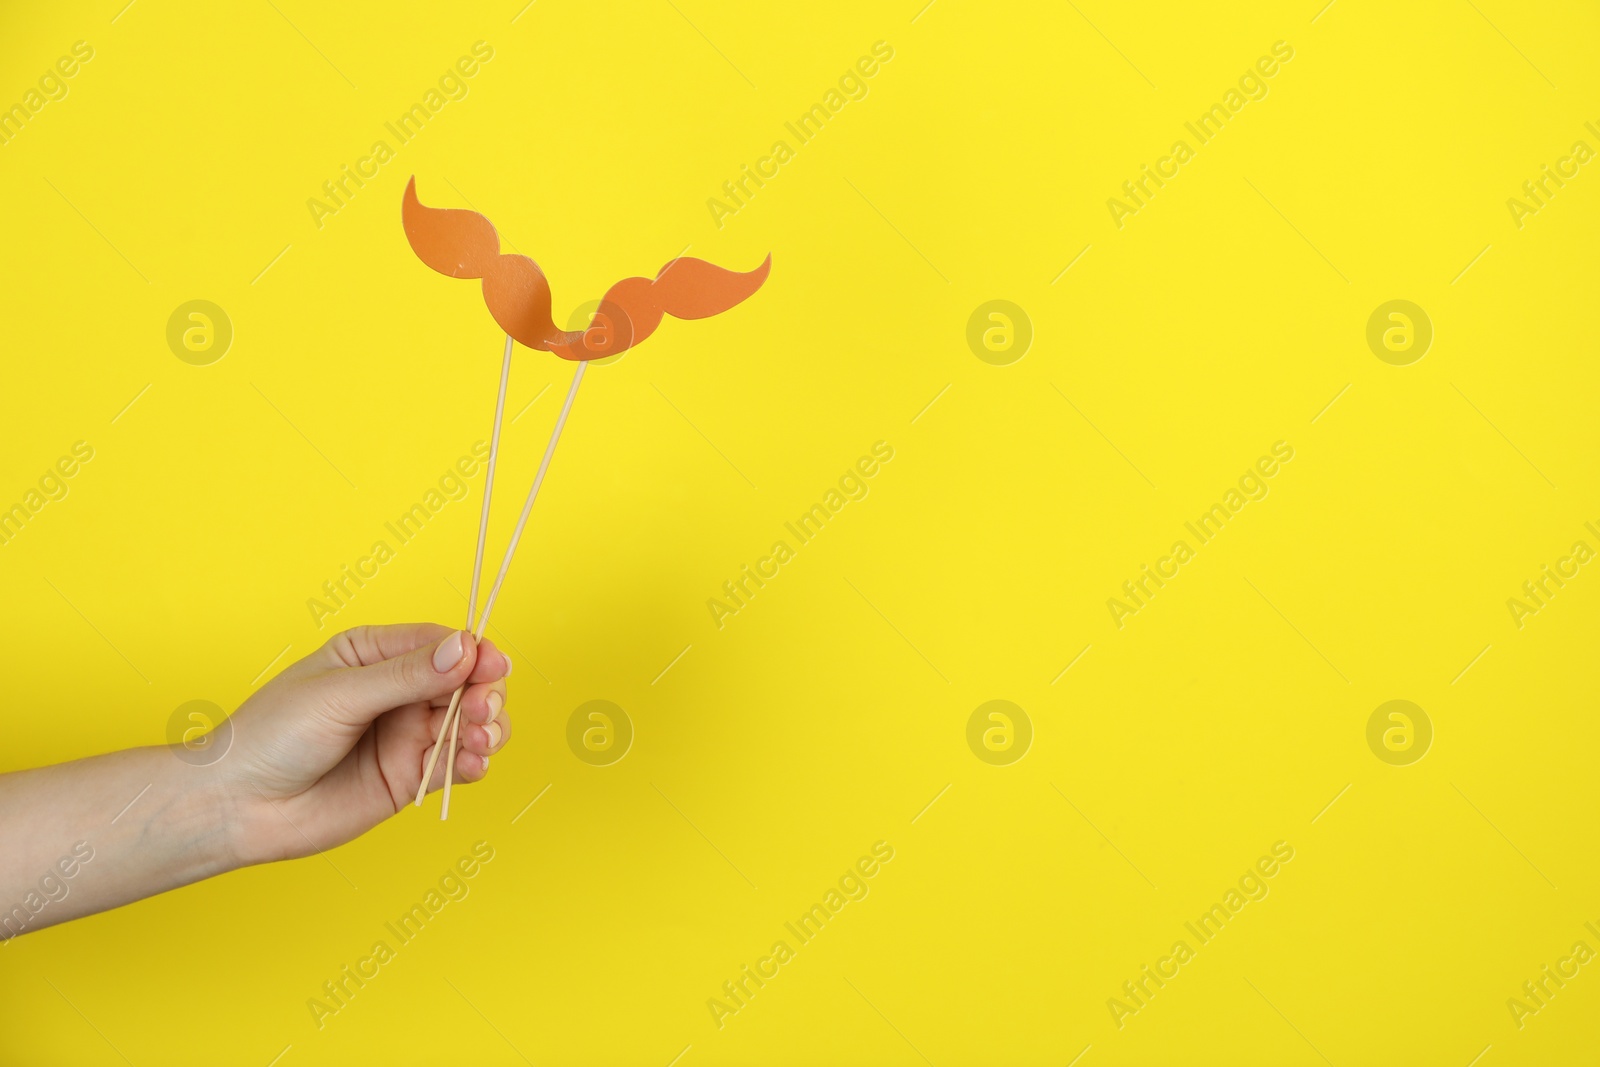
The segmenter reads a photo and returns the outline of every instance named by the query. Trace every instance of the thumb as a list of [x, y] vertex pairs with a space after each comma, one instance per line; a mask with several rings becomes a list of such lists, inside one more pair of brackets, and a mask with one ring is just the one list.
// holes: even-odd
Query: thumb
[[397, 707], [430, 700], [449, 694], [466, 681], [476, 660], [477, 644], [470, 633], [457, 629], [435, 644], [425, 644], [410, 651], [369, 665], [341, 668], [324, 675], [321, 681], [328, 705], [340, 718], [355, 724], [364, 724]]

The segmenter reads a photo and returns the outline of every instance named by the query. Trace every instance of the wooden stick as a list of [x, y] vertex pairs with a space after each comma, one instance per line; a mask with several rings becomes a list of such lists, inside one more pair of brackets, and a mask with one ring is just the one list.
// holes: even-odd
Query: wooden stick
[[[424, 770], [422, 782], [419, 786], [419, 794], [415, 802], [417, 806], [421, 805], [426, 793], [426, 787], [436, 766], [439, 755], [443, 749], [445, 734], [455, 717], [466, 686], [462, 685], [453, 694], [444, 719], [441, 723], [439, 734], [432, 752]], [[450, 768], [447, 764], [447, 775]]]
[[[544, 454], [503, 558], [500, 568], [478, 621], [474, 637], [480, 640], [487, 626], [491, 612], [508, 572], [515, 552], [570, 412], [587, 366], [587, 361], [579, 361], [569, 392], [557, 419]], [[449, 753], [441, 807], [441, 819], [447, 818], [453, 775], [453, 765], [455, 756], [454, 731]], [[453, 701], [453, 705], [460, 705], [458, 699]], [[460, 717], [458, 709], [456, 719]]]
[[468, 628], [472, 625], [477, 606], [482, 567], [485, 551], [493, 481], [502, 426], [504, 409], [514, 344], [513, 338], [508, 334], [506, 338], [494, 418], [490, 450], [486, 471], [486, 481], [483, 498], [468, 605]]
[[[457, 697], [452, 699], [452, 705], [456, 710], [451, 722], [449, 745], [440, 816], [441, 821], [447, 819], [454, 771], [455, 758], [458, 741], [461, 716], [461, 699]], [[459, 692], [464, 691], [464, 687]]]
[[[494, 476], [513, 349], [513, 338], [507, 334], [496, 403], [481, 514], [467, 612], [466, 629], [473, 627], [484, 555]], [[421, 806], [439, 754], [446, 729], [454, 719], [464, 692], [464, 685], [456, 690], [442, 722], [432, 755], [426, 766], [415, 801], [416, 805]], [[453, 749], [456, 738], [452, 732], [451, 743]]]
[[577, 391], [588, 365], [587, 361], [579, 361], [569, 392], [553, 429], [551, 437], [512, 535], [479, 622], [479, 637], [496, 602], [510, 567], [512, 559], [530, 515], [535, 500], [551, 462], [555, 448], [573, 405]]

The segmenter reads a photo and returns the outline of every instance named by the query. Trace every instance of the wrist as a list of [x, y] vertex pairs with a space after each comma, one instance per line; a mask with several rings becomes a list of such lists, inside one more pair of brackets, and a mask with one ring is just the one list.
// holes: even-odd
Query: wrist
[[282, 839], [285, 826], [282, 815], [274, 810], [273, 804], [245, 779], [218, 766], [206, 786], [211, 809], [221, 832], [216, 842], [216, 859], [225, 865], [220, 869], [229, 870], [290, 858], [292, 854], [289, 844]]
[[191, 795], [202, 845], [202, 861], [210, 868], [207, 877], [258, 863], [258, 819], [248, 799], [239, 795], [223, 766], [224, 760], [215, 765], [192, 768], [195, 777]]

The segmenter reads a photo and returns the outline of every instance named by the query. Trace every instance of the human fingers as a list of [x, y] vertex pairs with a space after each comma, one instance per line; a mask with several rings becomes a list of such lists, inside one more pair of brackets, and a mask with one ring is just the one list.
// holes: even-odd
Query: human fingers
[[[489, 689], [498, 692], [503, 704], [507, 691], [507, 683], [503, 677], [497, 680], [489, 682], [476, 682], [470, 679], [466, 692], [462, 699], [462, 704], [469, 708], [469, 720], [474, 721], [487, 721], [488, 716], [484, 714], [483, 699]], [[429, 703], [430, 711], [440, 711], [449, 706], [455, 695], [453, 691], [433, 697]], [[471, 699], [476, 690], [479, 698], [475, 701]]]
[[507, 689], [505, 679], [498, 681], [469, 686], [462, 700], [462, 708], [467, 722], [481, 724], [490, 722], [500, 714], [506, 703]]
[[440, 624], [424, 622], [377, 626], [361, 626], [337, 633], [308, 655], [284, 668], [276, 677], [294, 679], [317, 675], [329, 670], [372, 664], [410, 651], [417, 647], [441, 640], [451, 632], [451, 628]]
[[378, 715], [397, 707], [418, 702], [430, 703], [441, 695], [447, 695], [466, 681], [476, 663], [476, 648], [469, 632], [447, 630], [441, 641], [420, 644], [403, 654], [364, 665], [331, 670], [308, 680], [311, 685], [320, 689], [327, 706], [335, 715], [354, 724], [369, 722]]
[[[488, 693], [499, 689], [497, 709], [504, 706], [504, 682], [465, 687], [463, 694], [457, 705], [464, 716], [463, 726], [468, 722], [487, 722], [491, 716], [487, 699]], [[450, 707], [454, 692], [436, 698], [430, 703], [426, 725], [429, 738], [438, 739], [440, 728]]]
[[511, 731], [511, 722], [497, 693], [490, 691], [486, 697], [486, 703], [493, 712], [492, 717], [480, 722], [468, 722], [462, 725], [461, 742], [465, 751], [483, 756], [489, 756], [500, 750], [509, 739]]
[[469, 683], [490, 682], [505, 678], [511, 671], [511, 664], [509, 658], [492, 640], [485, 638], [478, 643], [478, 658], [468, 679]]
[[[510, 719], [506, 712], [502, 682], [470, 686], [462, 699], [461, 708], [462, 721], [457, 732], [460, 751], [480, 756], [488, 756], [500, 750], [509, 739], [511, 731]], [[431, 710], [427, 722], [429, 736], [439, 737], [448, 707]], [[424, 754], [425, 760], [432, 751]]]
[[[502, 742], [507, 733], [505, 681], [467, 686], [459, 706], [462, 719], [457, 738], [467, 737], [470, 731], [479, 729], [493, 723], [498, 723], [496, 735]], [[445, 722], [445, 716], [449, 708], [450, 694], [437, 699], [429, 710], [425, 725], [427, 738], [438, 739]], [[477, 750], [483, 751], [481, 744]]]
[[320, 656], [329, 661], [324, 665], [350, 667], [370, 665], [406, 654], [426, 645], [435, 644], [452, 632], [452, 627], [430, 622], [419, 622], [387, 625], [368, 625], [355, 627], [334, 635], [310, 659]]
[[[487, 774], [489, 760], [487, 756], [474, 752], [458, 750], [455, 765], [455, 773], [453, 781], [457, 784], [471, 784], [482, 780]], [[442, 757], [436, 763], [434, 772], [429, 781], [428, 793], [442, 789], [446, 772], [446, 759]], [[423, 753], [424, 767], [427, 760], [431, 759], [435, 746], [430, 744]]]

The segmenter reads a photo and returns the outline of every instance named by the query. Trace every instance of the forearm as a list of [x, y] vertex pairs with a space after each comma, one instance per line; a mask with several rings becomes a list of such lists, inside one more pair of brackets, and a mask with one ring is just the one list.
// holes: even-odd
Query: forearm
[[211, 768], [186, 765], [163, 746], [126, 750], [82, 760], [0, 776], [0, 940], [119, 905], [206, 878], [241, 865], [234, 805]]

